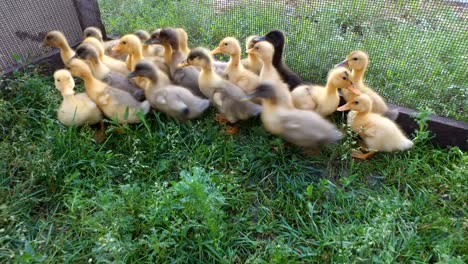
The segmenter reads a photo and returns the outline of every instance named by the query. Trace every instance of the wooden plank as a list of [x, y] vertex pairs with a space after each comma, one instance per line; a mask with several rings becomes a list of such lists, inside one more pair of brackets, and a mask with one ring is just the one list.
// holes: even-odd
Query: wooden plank
[[[434, 136], [431, 140], [432, 143], [443, 147], [452, 146], [457, 146], [464, 151], [468, 151], [468, 123], [447, 118], [435, 115], [429, 115], [427, 122], [429, 131], [431, 131]], [[389, 104], [389, 108], [398, 110], [399, 115], [396, 121], [407, 134], [410, 135], [419, 128], [413, 116], [418, 113], [416, 110]]]
[[76, 8], [82, 30], [90, 26], [98, 27], [101, 31], [104, 39], [107, 40], [107, 35], [103, 24], [101, 19], [99, 7], [97, 0], [73, 0], [74, 4]]

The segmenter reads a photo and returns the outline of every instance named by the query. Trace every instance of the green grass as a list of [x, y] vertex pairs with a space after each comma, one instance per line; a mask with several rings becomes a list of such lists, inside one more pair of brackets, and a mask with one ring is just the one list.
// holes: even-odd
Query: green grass
[[33, 73], [19, 74], [7, 84], [0, 100], [0, 243], [0, 262], [33, 263], [83, 263], [87, 262], [114, 263], [276, 263], [370, 262], [466, 263], [467, 154], [457, 148], [441, 149], [427, 144], [428, 134], [423, 127], [415, 136], [415, 147], [404, 153], [380, 154], [368, 162], [355, 161], [349, 157], [349, 151], [355, 144], [352, 136], [335, 146], [324, 146], [321, 156], [307, 157], [296, 147], [284, 146], [282, 140], [270, 135], [254, 120], [244, 123], [238, 135], [228, 136], [220, 132], [221, 128], [214, 120], [214, 112], [210, 111], [203, 119], [181, 124], [159, 113], [149, 114], [142, 124], [129, 126], [108, 124], [106, 141], [100, 145], [93, 143], [93, 128], [65, 128], [56, 119], [55, 114], [60, 98], [54, 87], [52, 78]]
[[[214, 110], [209, 111], [203, 118], [182, 124], [159, 113], [151, 113], [139, 125], [123, 126], [107, 123], [107, 140], [101, 145], [93, 143], [94, 128], [66, 128], [55, 119], [60, 97], [53, 85], [52, 77], [39, 74], [33, 69], [6, 82], [0, 96], [0, 223], [0, 263], [317, 263], [466, 263], [468, 182], [467, 171], [468, 155], [457, 148], [442, 149], [429, 144], [423, 114], [420, 123], [421, 129], [412, 137], [415, 141], [414, 149], [401, 153], [379, 154], [367, 163], [350, 159], [349, 152], [357, 144], [351, 134], [337, 145], [324, 147], [320, 156], [306, 157], [299, 148], [283, 145], [283, 141], [269, 134], [262, 128], [258, 119], [243, 123], [239, 135], [229, 136], [221, 133], [221, 126], [214, 121]], [[125, 17], [112, 20], [109, 1], [101, 1], [103, 16], [109, 28], [125, 32], [138, 28], [151, 29], [150, 18], [163, 20], [172, 13], [159, 11], [159, 2], [135, 1]], [[177, 17], [179, 25], [192, 20], [192, 47], [196, 40], [214, 46], [222, 35], [209, 35], [196, 24], [204, 14], [196, 12], [190, 17]], [[181, 13], [186, 10], [170, 1], [165, 8], [179, 7]], [[226, 28], [224, 33], [235, 32], [234, 28]], [[342, 116], [332, 118], [342, 124]], [[217, 29], [222, 24], [209, 24]], [[167, 18], [166, 25], [174, 21]]]
[[415, 109], [428, 107], [438, 114], [459, 120], [468, 121], [466, 102], [468, 98], [468, 71], [467, 48], [468, 28], [467, 6], [463, 8], [434, 1], [372, 1], [368, 0], [352, 1], [267, 1], [252, 0], [224, 8], [212, 3], [221, 1], [149, 1], [99, 0], [100, 5], [107, 30], [111, 33], [121, 35], [140, 29], [152, 30], [163, 26], [179, 26], [187, 29], [191, 47], [202, 46], [214, 48], [224, 36], [233, 36], [243, 41], [248, 36], [254, 34], [264, 34], [272, 29], [278, 28], [286, 32], [288, 40], [285, 56], [288, 64], [306, 80], [316, 83], [324, 83], [328, 71], [336, 64], [342, 61], [348, 53], [356, 49], [366, 50], [370, 56], [370, 66], [366, 78], [369, 84], [385, 97], [391, 103]]

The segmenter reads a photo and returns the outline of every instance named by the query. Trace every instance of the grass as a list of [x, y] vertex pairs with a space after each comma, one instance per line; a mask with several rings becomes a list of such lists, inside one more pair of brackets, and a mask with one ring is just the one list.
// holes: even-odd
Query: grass
[[[106, 141], [99, 145], [92, 141], [94, 128], [66, 128], [56, 120], [55, 111], [61, 98], [53, 85], [52, 77], [39, 74], [36, 69], [30, 69], [5, 82], [0, 99], [0, 217], [0, 263], [7, 263], [317, 263], [331, 262], [346, 263], [463, 263], [467, 262], [466, 251], [468, 183], [467, 171], [468, 155], [457, 148], [442, 149], [429, 144], [423, 114], [420, 119], [420, 129], [413, 136], [416, 146], [407, 152], [378, 155], [370, 161], [362, 162], [351, 159], [348, 152], [355, 146], [355, 138], [351, 134], [338, 145], [323, 147], [321, 155], [313, 157], [304, 156], [299, 148], [283, 145], [283, 141], [265, 132], [258, 119], [243, 123], [238, 135], [228, 136], [220, 132], [221, 128], [214, 120], [214, 110], [209, 111], [202, 119], [182, 124], [159, 113], [149, 114], [140, 125], [123, 126], [108, 123]], [[134, 4], [136, 10], [146, 2], [145, 16], [157, 15], [147, 2], [141, 1]], [[144, 21], [123, 20], [145, 27]], [[112, 21], [109, 13], [104, 12], [105, 22]], [[333, 118], [337, 123], [342, 122], [342, 117], [338, 115]], [[126, 31], [139, 26], [135, 24], [121, 30]], [[109, 2], [101, 1], [102, 6], [109, 8]], [[199, 38], [214, 43], [218, 40]]]
[[120, 35], [142, 29], [150, 30], [166, 26], [180, 26], [187, 29], [191, 47], [202, 46], [214, 48], [224, 36], [233, 36], [243, 41], [251, 34], [264, 34], [270, 30], [276, 28], [284, 30], [288, 38], [285, 56], [288, 64], [306, 80], [316, 83], [324, 83], [328, 71], [354, 49], [366, 50], [370, 56], [370, 67], [366, 78], [369, 84], [385, 97], [391, 103], [415, 109], [429, 107], [437, 114], [459, 120], [468, 121], [466, 102], [468, 98], [468, 88], [466, 82], [468, 78], [467, 61], [468, 48], [465, 44], [468, 37], [468, 18], [466, 14], [467, 7], [459, 7], [434, 1], [372, 1], [368, 0], [352, 1], [261, 1], [257, 0], [245, 1], [149, 1], [101, 0], [100, 4], [104, 21], [109, 32]]

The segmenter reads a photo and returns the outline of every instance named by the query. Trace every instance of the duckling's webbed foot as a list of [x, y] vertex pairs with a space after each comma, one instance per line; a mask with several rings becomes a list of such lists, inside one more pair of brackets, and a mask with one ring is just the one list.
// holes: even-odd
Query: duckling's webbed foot
[[226, 133], [229, 135], [234, 135], [238, 133], [239, 129], [237, 126], [233, 125], [229, 125], [227, 126], [226, 127]]
[[221, 124], [225, 125], [226, 124], [229, 122], [225, 115], [218, 113], [217, 112], [215, 119], [215, 120]]
[[100, 129], [96, 131], [93, 138], [96, 143], [98, 144], [102, 143], [105, 139], [105, 126], [103, 121], [100, 121]]
[[369, 158], [373, 157], [376, 153], [376, 151], [370, 151], [366, 153], [361, 152], [363, 151], [358, 151], [356, 150], [351, 153], [351, 157], [363, 160], [371, 159]]

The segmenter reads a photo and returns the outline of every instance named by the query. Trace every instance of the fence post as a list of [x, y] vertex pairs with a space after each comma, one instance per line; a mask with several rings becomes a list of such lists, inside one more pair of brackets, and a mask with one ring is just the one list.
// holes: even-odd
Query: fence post
[[72, 0], [76, 8], [79, 20], [80, 25], [83, 30], [89, 26], [93, 26], [99, 28], [102, 32], [104, 40], [108, 40], [105, 28], [101, 20], [100, 12], [99, 7], [97, 0]]

